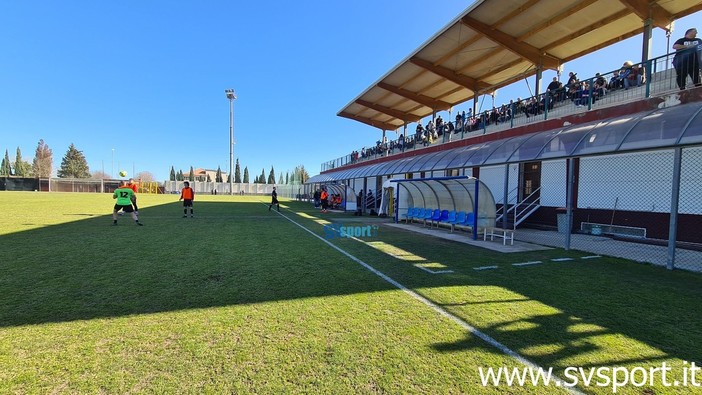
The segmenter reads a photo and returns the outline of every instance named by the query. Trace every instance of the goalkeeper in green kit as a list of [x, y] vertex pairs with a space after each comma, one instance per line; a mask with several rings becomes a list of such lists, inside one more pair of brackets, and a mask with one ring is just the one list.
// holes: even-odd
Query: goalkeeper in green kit
[[119, 211], [122, 210], [127, 213], [131, 213], [131, 215], [137, 225], [142, 226], [144, 225], [139, 222], [138, 218], [134, 211], [132, 204], [132, 200], [134, 193], [132, 189], [128, 187], [126, 181], [122, 180], [119, 187], [115, 191], [113, 195], [113, 199], [117, 199], [113, 211], [113, 225], [117, 225], [117, 216]]

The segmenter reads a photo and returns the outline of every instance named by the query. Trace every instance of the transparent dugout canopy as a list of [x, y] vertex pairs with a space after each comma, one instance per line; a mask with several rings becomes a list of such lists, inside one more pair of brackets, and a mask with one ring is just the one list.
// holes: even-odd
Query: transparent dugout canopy
[[[464, 176], [457, 177], [446, 177], [415, 179], [398, 179], [389, 181], [398, 185], [395, 192], [397, 212], [401, 215], [406, 213], [408, 208], [416, 208], [435, 209], [469, 213], [475, 212], [476, 202], [478, 223], [479, 227], [495, 227], [496, 206], [494, 197], [488, 187], [478, 179]], [[400, 218], [395, 218], [397, 222]]]

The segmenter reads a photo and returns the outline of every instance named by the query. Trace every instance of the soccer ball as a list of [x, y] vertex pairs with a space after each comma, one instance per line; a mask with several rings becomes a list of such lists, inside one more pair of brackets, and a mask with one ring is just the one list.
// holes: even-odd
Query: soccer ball
[[127, 172], [125, 170], [121, 170], [119, 173], [119, 174], [121, 177], [125, 177], [127, 176]]

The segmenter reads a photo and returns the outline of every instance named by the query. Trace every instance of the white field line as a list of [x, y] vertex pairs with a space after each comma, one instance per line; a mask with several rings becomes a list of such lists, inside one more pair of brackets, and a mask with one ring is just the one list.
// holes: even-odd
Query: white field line
[[[454, 322], [474, 335], [509, 356], [526, 366], [535, 370], [542, 369], [546, 371], [548, 370], [532, 362], [466, 322], [462, 319], [445, 310], [428, 299], [420, 295], [368, 264], [337, 246], [290, 218], [280, 212], [276, 212], [280, 215], [313, 236], [337, 251], [365, 268], [376, 275], [432, 309], [440, 315]], [[572, 393], [581, 395], [585, 394], [574, 388], [564, 387], [561, 379], [555, 378], [556, 385], [563, 388]]]
[[551, 259], [551, 261], [556, 262], [563, 262], [575, 260], [572, 258], [553, 258], [555, 259]]
[[517, 263], [513, 263], [512, 266], [520, 267], [533, 265], [540, 264], [543, 262], [541, 261], [528, 261], [530, 262]]
[[602, 257], [598, 255], [595, 255], [591, 256], [586, 256], [579, 258], [582, 259], [593, 259]]
[[434, 271], [424, 267], [420, 266], [420, 264], [416, 264], [412, 265], [431, 274], [441, 274], [452, 273], [455, 271], [451, 270], [444, 270]]
[[491, 266], [487, 266], [475, 267], [473, 269], [478, 271], [483, 270], [489, 270], [498, 269], [499, 267], [495, 265]]

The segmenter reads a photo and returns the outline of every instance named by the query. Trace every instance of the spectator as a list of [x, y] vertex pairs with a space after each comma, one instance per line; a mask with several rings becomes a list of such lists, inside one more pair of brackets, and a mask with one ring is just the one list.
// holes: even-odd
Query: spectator
[[594, 86], [594, 90], [596, 93], [598, 98], [603, 98], [606, 93], [607, 82], [605, 78], [600, 75], [600, 73], [596, 73], [595, 77]]
[[687, 77], [690, 76], [694, 85], [698, 87], [701, 86], [700, 77], [700, 59], [699, 59], [702, 40], [696, 37], [697, 31], [694, 27], [687, 30], [684, 37], [675, 41], [673, 48], [676, 52], [673, 60], [673, 64], [676, 71], [677, 78], [675, 79], [681, 91], [685, 89]]
[[619, 71], [614, 71], [613, 74], [612, 78], [610, 80], [608, 85], [608, 89], [612, 91], [618, 89], [623, 88], [623, 82], [619, 74]]
[[549, 91], [551, 96], [551, 100], [557, 102], [562, 101], [565, 97], [565, 91], [563, 87], [563, 84], [559, 81], [557, 77], [553, 77], [552, 82], [547, 86], [547, 90]]
[[641, 86], [642, 80], [641, 70], [638, 65], [634, 65], [632, 61], [625, 61], [622, 68], [623, 72], [619, 74], [623, 80], [624, 88], [626, 90], [633, 86]]

